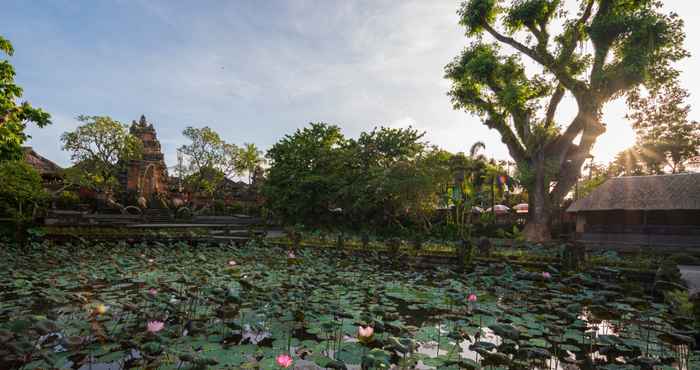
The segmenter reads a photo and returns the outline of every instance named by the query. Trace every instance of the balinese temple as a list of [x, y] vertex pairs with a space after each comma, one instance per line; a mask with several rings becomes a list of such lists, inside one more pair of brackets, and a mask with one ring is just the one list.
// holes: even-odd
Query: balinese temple
[[566, 211], [576, 216], [576, 239], [587, 244], [606, 245], [627, 245], [635, 247], [683, 247], [700, 248], [700, 173], [647, 176], [632, 176], [611, 178], [593, 191], [586, 197], [574, 202]]
[[147, 200], [151, 200], [155, 194], [168, 192], [168, 175], [163, 153], [153, 125], [147, 121], [143, 114], [138, 121], [132, 121], [130, 128], [130, 133], [138, 138], [143, 143], [143, 150], [141, 159], [132, 160], [127, 164], [125, 172], [121, 174], [119, 178], [122, 189], [126, 189], [127, 193], [134, 195], [138, 198], [142, 197]]
[[25, 161], [39, 173], [45, 183], [56, 182], [60, 182], [62, 178], [62, 168], [52, 161], [44, 157], [38, 153], [31, 147], [23, 147]]
[[38, 172], [42, 179], [43, 187], [47, 190], [52, 192], [61, 189], [63, 186], [63, 169], [55, 163], [39, 154], [31, 147], [23, 147], [25, 161]]

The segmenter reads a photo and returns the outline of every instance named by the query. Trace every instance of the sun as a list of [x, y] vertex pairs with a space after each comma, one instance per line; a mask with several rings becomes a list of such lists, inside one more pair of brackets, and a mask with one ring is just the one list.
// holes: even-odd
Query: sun
[[608, 163], [614, 160], [615, 156], [622, 151], [631, 147], [635, 144], [636, 136], [634, 131], [629, 121], [625, 118], [626, 108], [624, 101], [618, 100], [610, 104], [610, 106], [604, 111], [603, 120], [606, 124], [606, 132], [599, 137], [591, 153], [594, 157], [595, 162], [604, 163]]

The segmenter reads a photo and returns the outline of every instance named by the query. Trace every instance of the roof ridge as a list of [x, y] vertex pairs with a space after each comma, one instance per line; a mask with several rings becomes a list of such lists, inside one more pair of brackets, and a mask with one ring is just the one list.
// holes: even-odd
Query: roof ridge
[[700, 173], [696, 172], [682, 172], [684, 173], [667, 174], [663, 174], [641, 175], [634, 175], [624, 176], [624, 175], [612, 177], [609, 179], [617, 179], [638, 178], [643, 178], [664, 177], [682, 176], [691, 175], [700, 175]]

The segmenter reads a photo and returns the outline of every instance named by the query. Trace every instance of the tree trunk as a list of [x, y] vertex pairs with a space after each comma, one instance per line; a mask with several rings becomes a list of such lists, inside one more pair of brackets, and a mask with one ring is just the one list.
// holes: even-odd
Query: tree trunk
[[527, 220], [523, 234], [526, 239], [531, 242], [545, 242], [551, 240], [551, 205], [549, 199], [549, 182], [547, 179], [545, 164], [545, 159], [543, 154], [539, 154], [537, 158], [533, 159], [535, 172], [533, 184], [528, 187], [529, 204]]

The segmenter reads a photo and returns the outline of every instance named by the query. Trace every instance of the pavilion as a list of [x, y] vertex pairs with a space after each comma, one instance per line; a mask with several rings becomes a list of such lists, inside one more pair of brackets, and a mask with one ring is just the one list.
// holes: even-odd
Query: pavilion
[[588, 196], [574, 202], [566, 211], [575, 215], [576, 221], [575, 239], [588, 244], [611, 245], [628, 245], [646, 247], [700, 247], [700, 173], [645, 176], [632, 176], [611, 178], [597, 188]]

